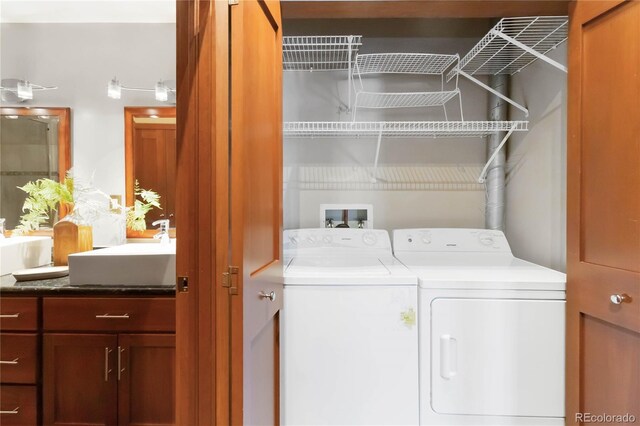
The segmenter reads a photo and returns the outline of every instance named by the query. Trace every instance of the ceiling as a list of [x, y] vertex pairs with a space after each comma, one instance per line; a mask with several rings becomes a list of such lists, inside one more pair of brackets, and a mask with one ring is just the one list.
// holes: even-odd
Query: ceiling
[[175, 23], [176, 5], [176, 0], [0, 0], [0, 23]]

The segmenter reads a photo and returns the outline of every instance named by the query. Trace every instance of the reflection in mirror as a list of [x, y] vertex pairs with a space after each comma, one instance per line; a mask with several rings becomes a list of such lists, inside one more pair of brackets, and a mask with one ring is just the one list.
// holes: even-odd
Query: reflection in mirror
[[[125, 163], [126, 185], [126, 205], [131, 206], [134, 202], [134, 189], [137, 181], [140, 188], [154, 191], [160, 195], [160, 202], [162, 209], [152, 209], [146, 216], [147, 231], [138, 233], [127, 230], [128, 237], [140, 236], [147, 237], [153, 236], [157, 232], [152, 225], [156, 220], [169, 219], [170, 228], [175, 228], [175, 187], [176, 165], [176, 107], [125, 107]], [[176, 235], [171, 231], [171, 236]]]
[[[0, 108], [0, 218], [6, 218], [5, 229], [12, 230], [19, 224], [26, 193], [18, 188], [31, 181], [46, 178], [58, 181], [62, 180], [70, 167], [70, 149], [69, 124], [70, 108]], [[65, 212], [60, 210], [59, 217], [50, 217], [44, 226], [51, 227]]]

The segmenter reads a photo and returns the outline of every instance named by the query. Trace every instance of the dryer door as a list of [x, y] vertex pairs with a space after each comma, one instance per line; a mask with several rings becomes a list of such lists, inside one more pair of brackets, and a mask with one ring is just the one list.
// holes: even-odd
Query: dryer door
[[439, 298], [433, 301], [431, 307], [431, 340], [432, 356], [431, 369], [432, 405], [435, 412], [446, 414], [564, 417], [564, 376], [565, 302], [557, 300], [473, 299]]

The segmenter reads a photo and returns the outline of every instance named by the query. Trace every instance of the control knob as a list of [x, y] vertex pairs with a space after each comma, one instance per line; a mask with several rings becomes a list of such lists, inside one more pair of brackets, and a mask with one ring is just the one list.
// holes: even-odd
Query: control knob
[[376, 244], [378, 239], [374, 232], [367, 232], [363, 235], [362, 239], [365, 244], [369, 246], [372, 246]]

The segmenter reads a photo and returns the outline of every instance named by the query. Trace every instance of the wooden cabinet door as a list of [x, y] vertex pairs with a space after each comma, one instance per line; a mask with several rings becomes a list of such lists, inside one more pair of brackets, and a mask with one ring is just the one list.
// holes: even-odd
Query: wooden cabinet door
[[138, 426], [149, 425], [175, 425], [175, 335], [151, 334], [123, 334], [118, 336], [118, 359], [116, 368], [120, 369], [116, 374], [118, 382], [118, 417], [120, 426], [134, 425]]
[[[567, 424], [594, 422], [586, 415], [633, 416], [640, 420], [640, 1], [594, 1], [580, 0], [571, 3], [569, 45], [568, 186], [568, 211], [567, 370]], [[624, 417], [604, 417], [597, 422], [605, 424], [619, 424], [624, 422]]]
[[45, 334], [43, 340], [43, 420], [45, 425], [117, 425], [117, 355], [117, 335], [63, 334]]
[[231, 7], [231, 186], [230, 224], [231, 264], [239, 267], [239, 278], [237, 284], [237, 296], [232, 297], [231, 316], [231, 383], [231, 424], [267, 425], [279, 423], [278, 372], [278, 313], [282, 305], [281, 260], [282, 213], [282, 34], [279, 1], [245, 0]]

